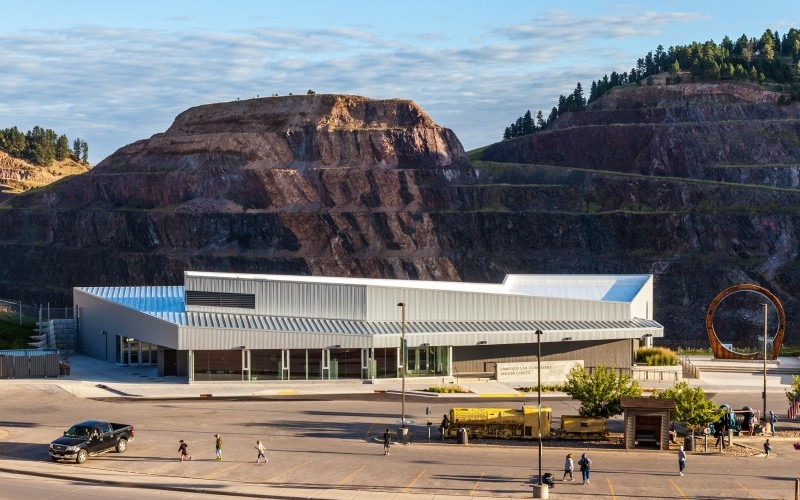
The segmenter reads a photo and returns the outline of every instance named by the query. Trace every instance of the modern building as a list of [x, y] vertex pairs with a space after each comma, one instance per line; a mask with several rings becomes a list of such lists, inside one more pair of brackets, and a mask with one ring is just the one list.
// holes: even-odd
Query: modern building
[[401, 377], [401, 344], [405, 340], [407, 377], [443, 377], [494, 372], [496, 362], [536, 361], [537, 350], [536, 331], [540, 329], [542, 360], [583, 360], [585, 366], [630, 367], [640, 341], [663, 336], [663, 327], [653, 319], [653, 275], [508, 275], [501, 284], [219, 273], [187, 271], [182, 286], [110, 287], [81, 287], [73, 289], [81, 353], [121, 365], [157, 365], [159, 376], [181, 376], [193, 381], [224, 380], [279, 380], [388, 379]]

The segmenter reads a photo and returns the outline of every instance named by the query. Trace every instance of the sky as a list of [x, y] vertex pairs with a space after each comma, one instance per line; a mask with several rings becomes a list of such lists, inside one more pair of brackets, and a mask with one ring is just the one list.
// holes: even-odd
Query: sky
[[562, 94], [569, 95], [580, 81], [587, 94], [592, 81], [612, 72], [628, 72], [640, 57], [657, 48], [739, 36], [760, 37], [767, 27], [783, 35], [792, 27], [800, 28], [800, 9], [796, 0], [773, 0], [769, 2], [662, 0], [658, 2], [507, 0], [500, 2], [464, 0], [340, 1], [302, 0], [139, 0], [132, 2], [81, 0], [0, 0], [0, 129], [15, 126], [25, 132], [37, 125], [87, 142], [92, 165], [124, 146], [166, 130], [179, 113], [193, 106], [280, 94], [330, 93], [353, 94], [377, 99], [398, 98], [415, 100], [438, 125], [453, 129], [467, 151], [502, 140], [503, 129], [527, 111], [543, 110], [546, 116]]

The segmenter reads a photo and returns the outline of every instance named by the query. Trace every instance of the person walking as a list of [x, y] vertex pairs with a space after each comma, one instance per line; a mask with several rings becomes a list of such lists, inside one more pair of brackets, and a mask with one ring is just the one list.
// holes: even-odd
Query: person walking
[[391, 432], [389, 428], [387, 428], [383, 435], [383, 439], [384, 455], [389, 455], [389, 450], [391, 439]]
[[776, 424], [778, 420], [778, 418], [776, 414], [771, 410], [770, 411], [771, 434], [774, 438], [776, 434]]
[[440, 427], [441, 437], [442, 441], [443, 441], [445, 437], [445, 433], [450, 424], [450, 422], [449, 418], [447, 414], [444, 414], [443, 417]]
[[260, 463], [260, 459], [263, 457], [265, 465], [268, 461], [268, 460], [265, 455], [265, 448], [263, 444], [262, 444], [260, 440], [257, 440], [256, 443], [255, 449], [256, 449], [258, 453], [256, 463]]
[[587, 453], [583, 453], [581, 458], [579, 462], [580, 469], [582, 473], [583, 483], [585, 485], [590, 484], [590, 474], [591, 466], [592, 462], [586, 454]]
[[769, 438], [767, 438], [763, 445], [764, 450], [765, 454], [765, 458], [769, 458], [771, 450], [772, 450], [769, 440]]
[[214, 434], [215, 440], [215, 448], [216, 460], [221, 461], [222, 459], [222, 439], [220, 435], [218, 434]]
[[186, 442], [182, 439], [178, 441], [180, 443], [178, 451], [180, 452], [180, 457], [181, 461], [187, 460], [191, 461], [192, 459], [191, 455], [188, 454], [188, 446]]
[[567, 475], [569, 475], [569, 481], [574, 481], [573, 474], [574, 464], [571, 452], [566, 456], [564, 467], [564, 476], [562, 477], [562, 481], [566, 480]]
[[683, 446], [680, 446], [677, 455], [678, 455], [679, 473], [680, 476], [683, 476], [686, 463], [686, 454]]

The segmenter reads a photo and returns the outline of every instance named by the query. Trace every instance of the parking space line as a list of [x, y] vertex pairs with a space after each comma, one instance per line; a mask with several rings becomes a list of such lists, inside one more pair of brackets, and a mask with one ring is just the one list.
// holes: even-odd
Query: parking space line
[[607, 481], [610, 491], [612, 499], [612, 500], [616, 500], [616, 498], [613, 487], [610, 481], [610, 478], [607, 477]]
[[247, 462], [239, 462], [232, 465], [226, 468], [214, 472], [204, 477], [207, 479], [211, 478], [223, 472], [225, 472], [242, 465], [245, 463], [252, 463], [249, 461]]
[[419, 478], [424, 474], [425, 474], [426, 470], [424, 470], [410, 482], [403, 491], [403, 493], [407, 493], [408, 491]]
[[687, 498], [686, 496], [674, 481], [675, 480], [670, 479], [670, 481], [675, 488], [684, 499], [688, 499]]
[[754, 497], [754, 498], [759, 499], [759, 497], [754, 493], [743, 485], [738, 481], [735, 481], [737, 485], [738, 485]]
[[474, 486], [470, 492], [469, 496], [474, 496], [476, 490], [480, 484], [481, 481], [484, 476], [485, 472], [482, 472], [480, 477], [478, 481], [477, 480]]
[[366, 465], [364, 465], [347, 476], [335, 484], [338, 486], [342, 484], [348, 480], [366, 467]]
[[295, 470], [312, 462], [312, 460], [307, 461], [287, 470], [265, 481], [267, 483], [269, 483]]

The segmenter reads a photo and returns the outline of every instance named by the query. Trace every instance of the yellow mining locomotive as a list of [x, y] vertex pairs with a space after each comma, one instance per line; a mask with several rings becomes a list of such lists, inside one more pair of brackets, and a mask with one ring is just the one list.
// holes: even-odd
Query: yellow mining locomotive
[[[496, 408], [451, 408], [449, 416], [450, 424], [446, 431], [446, 437], [456, 437], [460, 428], [466, 429], [467, 435], [472, 438], [498, 438], [509, 439], [513, 437], [524, 439], [536, 439], [539, 435], [539, 419], [538, 408], [534, 406], [524, 406], [520, 409]], [[549, 438], [551, 434], [551, 423], [552, 407], [541, 407], [541, 434], [543, 438]]]

